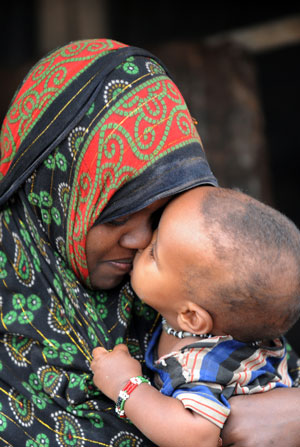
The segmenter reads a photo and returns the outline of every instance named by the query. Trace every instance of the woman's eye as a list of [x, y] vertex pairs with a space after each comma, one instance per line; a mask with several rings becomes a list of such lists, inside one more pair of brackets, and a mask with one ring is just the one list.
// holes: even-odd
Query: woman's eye
[[164, 209], [164, 207], [162, 207], [157, 210], [151, 215], [151, 224], [152, 230], [153, 230], [157, 229], [160, 219]]
[[113, 220], [109, 222], [106, 223], [113, 226], [121, 226], [125, 224], [129, 221], [129, 216], [124, 216], [126, 217], [121, 217]]

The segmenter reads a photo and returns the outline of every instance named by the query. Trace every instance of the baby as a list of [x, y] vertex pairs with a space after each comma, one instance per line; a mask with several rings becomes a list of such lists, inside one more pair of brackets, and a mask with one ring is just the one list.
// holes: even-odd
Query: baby
[[203, 186], [189, 191], [172, 200], [165, 210], [149, 247], [137, 253], [131, 277], [132, 287], [140, 298], [159, 312], [163, 318], [162, 324], [155, 332], [146, 352], [146, 365], [156, 372], [155, 386], [149, 386], [148, 380], [143, 377], [140, 363], [131, 357], [125, 345], [117, 345], [111, 353], [102, 348], [96, 348], [91, 366], [94, 373], [94, 383], [105, 394], [116, 402], [116, 410], [121, 417], [127, 417], [154, 443], [161, 447], [172, 446], [218, 446], [221, 430], [230, 412], [229, 398], [234, 395], [264, 392], [276, 387], [292, 386], [287, 370], [287, 358], [282, 334], [286, 333], [297, 320], [300, 312], [300, 233], [293, 223], [279, 212], [238, 191]]

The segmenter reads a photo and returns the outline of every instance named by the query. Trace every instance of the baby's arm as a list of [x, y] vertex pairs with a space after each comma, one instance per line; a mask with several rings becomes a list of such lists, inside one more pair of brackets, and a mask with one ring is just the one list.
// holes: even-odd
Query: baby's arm
[[[163, 395], [155, 388], [143, 382], [131, 394], [124, 407], [126, 415], [139, 430], [154, 443], [161, 447], [218, 447], [220, 429], [215, 425], [198, 414], [184, 408], [183, 404], [177, 399]], [[103, 348], [97, 348], [93, 351], [94, 359], [91, 364], [94, 375], [94, 384], [109, 398], [116, 402], [120, 391], [126, 384], [131, 377], [141, 376], [142, 372], [140, 363], [131, 357], [126, 345], [117, 345], [110, 353]]]

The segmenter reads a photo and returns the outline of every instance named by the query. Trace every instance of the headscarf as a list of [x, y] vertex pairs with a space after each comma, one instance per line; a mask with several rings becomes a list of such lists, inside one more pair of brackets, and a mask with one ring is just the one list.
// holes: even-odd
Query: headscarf
[[142, 362], [147, 342], [157, 322], [157, 314], [137, 299], [126, 280], [118, 287], [109, 291], [93, 290], [90, 285], [85, 252], [86, 235], [91, 227], [137, 211], [160, 199], [202, 184], [217, 185], [206, 159], [198, 133], [180, 92], [158, 59], [144, 50], [106, 39], [76, 41], [52, 52], [36, 64], [20, 86], [5, 117], [1, 133], [0, 192], [0, 353], [0, 438], [6, 441], [5, 445], [67, 447], [106, 445], [152, 445], [133, 425], [116, 417], [113, 403], [94, 387], [90, 367], [92, 348], [103, 345], [109, 350], [117, 343], [125, 342], [134, 356]]

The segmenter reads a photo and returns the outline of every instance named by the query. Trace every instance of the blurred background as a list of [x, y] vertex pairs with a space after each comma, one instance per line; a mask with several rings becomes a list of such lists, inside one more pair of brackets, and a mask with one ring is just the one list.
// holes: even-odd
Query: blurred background
[[[0, 108], [1, 123], [15, 90], [31, 66], [43, 55], [56, 47], [81, 38], [108, 37], [129, 44], [142, 47], [156, 54], [165, 63], [188, 103], [192, 116], [196, 118], [209, 162], [221, 186], [237, 188], [275, 207], [288, 216], [300, 227], [300, 207], [298, 201], [300, 189], [300, 138], [299, 134], [300, 112], [300, 4], [283, 2], [276, 5], [253, 5], [252, 1], [238, 4], [191, 1], [181, 2], [153, 0], [149, 2], [133, 0], [43, 0], [12, 0], [3, 4], [1, 9]], [[300, 322], [287, 336], [300, 355]]]

